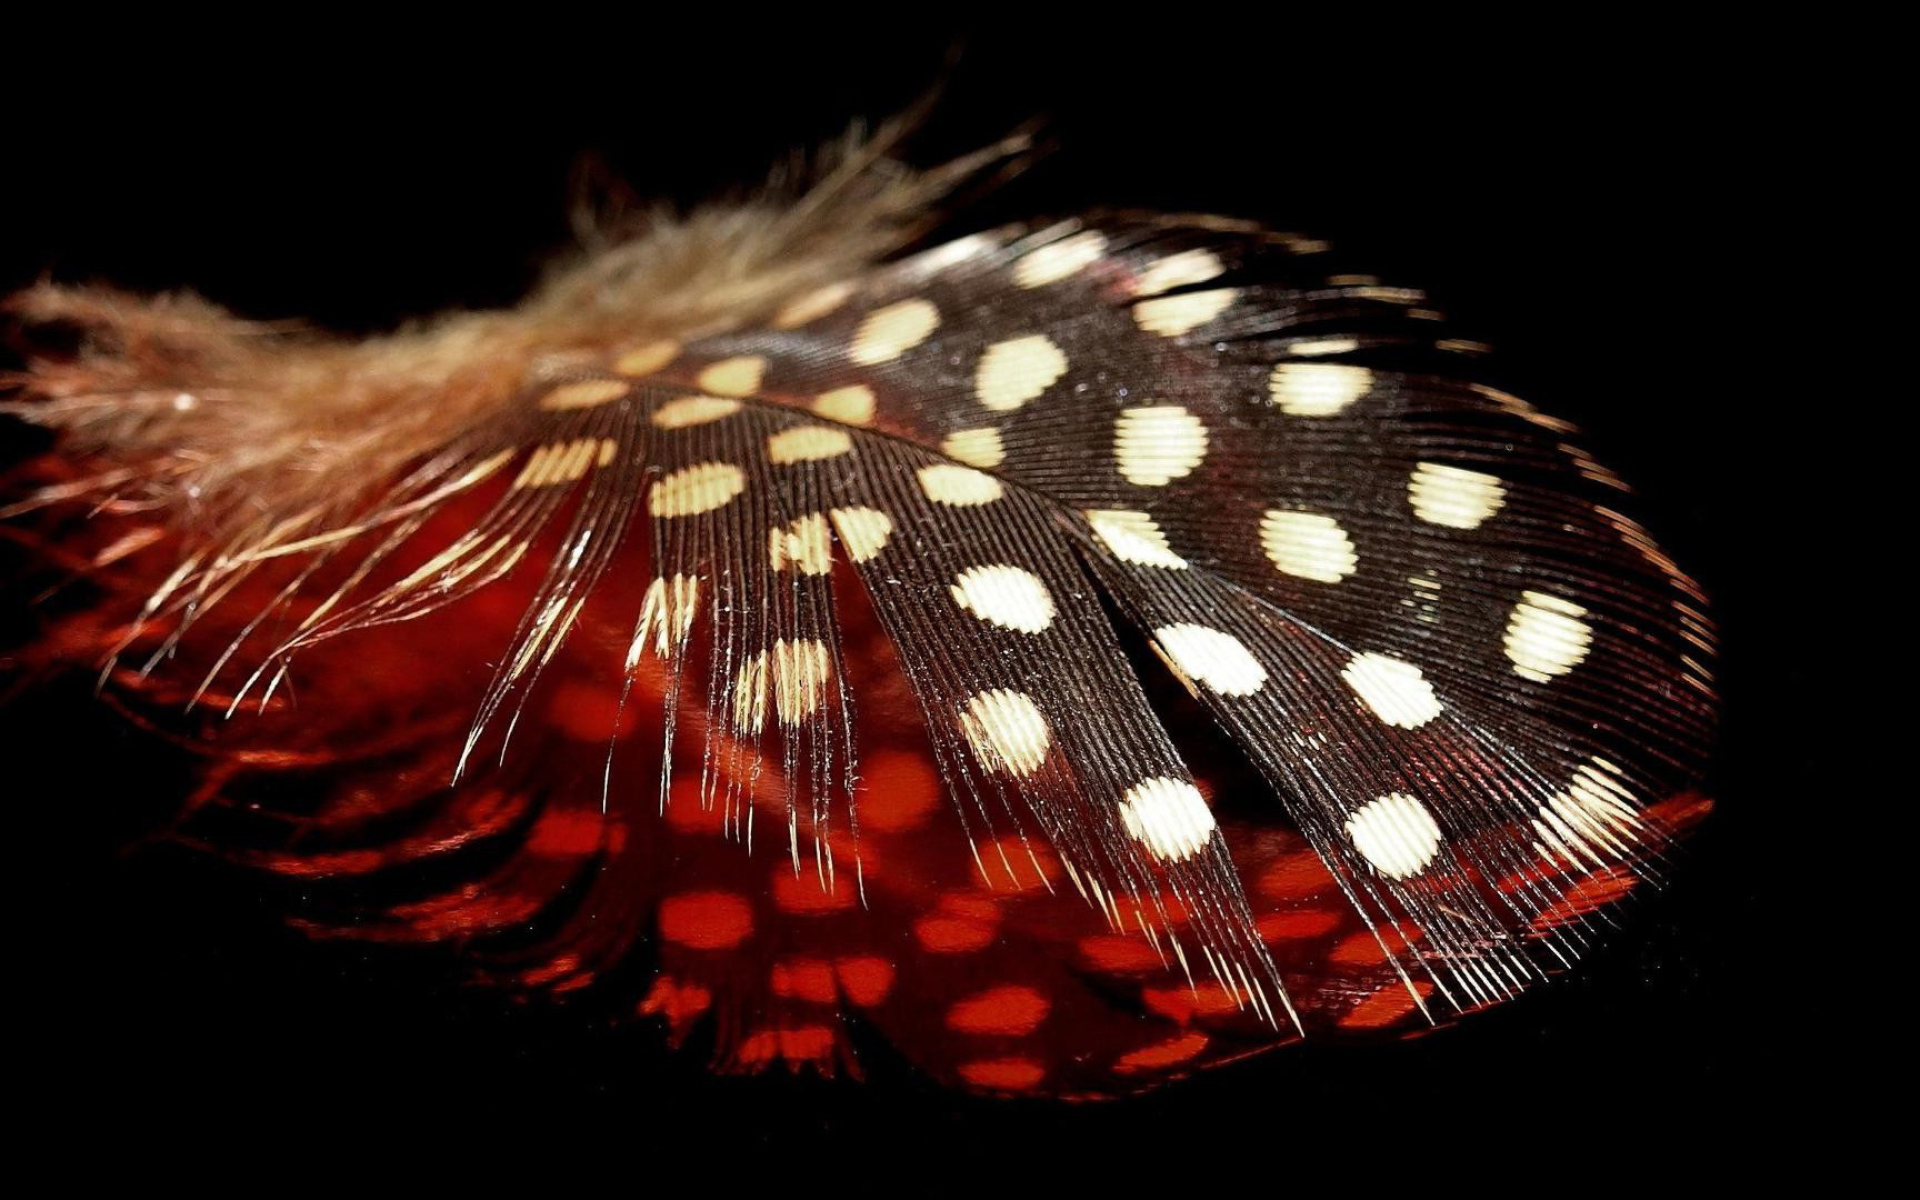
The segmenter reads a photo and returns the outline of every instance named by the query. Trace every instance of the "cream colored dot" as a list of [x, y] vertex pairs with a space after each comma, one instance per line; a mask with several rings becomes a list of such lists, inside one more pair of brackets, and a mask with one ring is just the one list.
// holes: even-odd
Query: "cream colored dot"
[[1592, 641], [1592, 627], [1580, 619], [1588, 614], [1582, 606], [1557, 596], [1537, 591], [1523, 591], [1521, 601], [1511, 610], [1504, 634], [1504, 649], [1516, 673], [1535, 682], [1547, 682], [1551, 677], [1567, 674], [1589, 654]]
[[1206, 847], [1216, 827], [1214, 818], [1201, 793], [1192, 783], [1169, 777], [1156, 777], [1137, 783], [1125, 793], [1120, 808], [1123, 825], [1129, 834], [1148, 848], [1155, 857], [1165, 861], [1179, 861], [1192, 857]]
[[1022, 692], [1006, 689], [995, 689], [974, 694], [960, 713], [960, 726], [974, 752], [984, 766], [1018, 775], [1032, 774], [1045, 762], [1051, 741], [1050, 727], [1032, 697]]
[[867, 507], [855, 506], [831, 509], [829, 516], [840, 541], [854, 562], [863, 563], [875, 558], [885, 548], [893, 529], [893, 521], [886, 513]]
[[852, 360], [863, 365], [874, 365], [890, 361], [926, 340], [939, 325], [941, 315], [932, 303], [923, 299], [909, 299], [875, 310], [865, 317], [856, 332], [848, 354]]
[[1005, 488], [997, 478], [974, 469], [950, 464], [932, 464], [918, 469], [917, 480], [928, 498], [938, 503], [955, 506], [976, 506], [995, 502], [1003, 496]]
[[611, 447], [612, 443], [597, 439], [579, 439], [572, 447], [572, 451], [562, 465], [552, 482], [572, 483], [582, 478], [595, 462], [604, 457], [605, 447]]
[[1037, 334], [1002, 341], [989, 346], [982, 355], [975, 372], [975, 394], [981, 404], [990, 409], [1002, 412], [1015, 410], [1043, 393], [1068, 370], [1068, 360], [1058, 346], [1046, 336]]
[[1409, 484], [1409, 499], [1416, 514], [1425, 521], [1452, 528], [1474, 529], [1491, 517], [1504, 504], [1506, 489], [1501, 480], [1491, 474], [1423, 461], [1412, 474]]
[[626, 659], [626, 668], [630, 673], [641, 661], [650, 640], [654, 640], [654, 651], [663, 659], [668, 658], [676, 646], [684, 644], [698, 615], [700, 581], [697, 577], [677, 574], [670, 580], [658, 577], [652, 581], [645, 595], [635, 634]]
[[1002, 239], [992, 233], [976, 233], [944, 243], [914, 256], [899, 264], [897, 269], [905, 274], [926, 278], [968, 263], [998, 248]]
[[1283, 573], [1320, 582], [1337, 583], [1358, 569], [1354, 543], [1335, 519], [1321, 514], [1293, 511], [1269, 510], [1264, 515], [1261, 526], [1261, 544], [1268, 559]]
[[1172, 255], [1153, 264], [1139, 276], [1134, 285], [1133, 295], [1143, 298], [1157, 296], [1177, 288], [1195, 285], [1218, 277], [1226, 270], [1220, 259], [1212, 252], [1204, 249], [1195, 249]]
[[1348, 289], [1345, 294], [1349, 296], [1408, 306], [1418, 304], [1427, 298], [1422, 290], [1388, 286], [1356, 286]]
[[539, 447], [531, 454], [511, 486], [515, 488], [541, 487], [576, 482], [582, 477], [598, 456], [611, 457], [610, 452], [602, 452], [601, 439], [583, 438]]
[[1577, 769], [1568, 790], [1582, 805], [1597, 813], [1609, 814], [1606, 819], [1623, 827], [1645, 828], [1637, 812], [1638, 802], [1622, 781], [1622, 773], [1619, 767], [1604, 759], [1595, 757]]
[[733, 723], [736, 729], [747, 734], [757, 735], [763, 729], [767, 705], [767, 682], [768, 666], [766, 653], [758, 653], [746, 660], [736, 674], [731, 700]]
[[1186, 569], [1189, 563], [1171, 550], [1168, 538], [1148, 513], [1130, 510], [1092, 510], [1085, 513], [1090, 525], [1103, 544], [1117, 557], [1125, 562], [1174, 569]]
[[784, 527], [777, 526], [770, 531], [770, 558], [773, 571], [778, 572], [789, 566], [804, 574], [825, 576], [832, 568], [831, 540], [827, 518], [823, 514], [815, 513], [798, 518]]
[[699, 425], [723, 419], [740, 411], [742, 406], [739, 400], [720, 397], [699, 395], [682, 397], [665, 403], [655, 410], [651, 419], [655, 426], [665, 429], [676, 429]]
[[941, 450], [945, 455], [975, 467], [989, 469], [999, 466], [1004, 461], [1005, 453], [1000, 431], [989, 427], [960, 430], [951, 433], [941, 442]]
[[1038, 633], [1050, 627], [1056, 614], [1054, 601], [1044, 583], [1029, 571], [1009, 565], [998, 564], [971, 568], [959, 574], [950, 592], [958, 605], [981, 619], [1006, 628], [1028, 633]]
[[662, 477], [653, 484], [649, 494], [649, 510], [656, 517], [669, 518], [693, 515], [721, 508], [744, 491], [746, 480], [741, 469], [730, 464], [709, 462], [687, 467]]
[[772, 656], [772, 681], [777, 716], [785, 723], [792, 724], [815, 711], [823, 698], [831, 672], [832, 657], [829, 648], [818, 640], [776, 641]]
[[1283, 412], [1303, 416], [1329, 416], [1342, 411], [1366, 394], [1373, 385], [1373, 373], [1365, 368], [1339, 364], [1281, 363], [1272, 370], [1268, 383], [1269, 397]]
[[650, 375], [672, 362], [680, 354], [681, 346], [677, 341], [664, 339], [647, 343], [624, 353], [615, 360], [614, 369], [625, 376], [636, 377]]
[[1358, 340], [1351, 338], [1327, 338], [1296, 341], [1287, 346], [1287, 353], [1297, 357], [1321, 357], [1349, 353], [1358, 349], [1360, 345]]
[[781, 641], [777, 641], [771, 653], [757, 653], [743, 664], [736, 676], [731, 702], [735, 727], [748, 734], [757, 734], [762, 728], [770, 699], [779, 722], [790, 728], [820, 709], [831, 676], [832, 656], [828, 646], [816, 640]]
[[717, 395], [737, 397], [751, 395], [759, 389], [768, 362], [763, 356], [738, 356], [717, 361], [702, 369], [695, 380], [700, 388]]
[[585, 380], [561, 385], [548, 392], [540, 401], [540, 407], [549, 410], [568, 410], [595, 407], [617, 400], [629, 394], [631, 388], [629, 384], [616, 380]]
[[536, 451], [530, 458], [517, 485], [529, 487], [544, 486], [577, 481], [581, 477], [597, 446], [595, 439], [577, 439], [569, 442], [552, 444]]
[[818, 320], [839, 308], [853, 294], [854, 286], [851, 282], [836, 282], [805, 293], [778, 311], [770, 323], [776, 328], [791, 329]]
[[1267, 671], [1237, 637], [1219, 630], [1196, 624], [1183, 623], [1158, 628], [1154, 634], [1157, 644], [1168, 660], [1182, 676], [1228, 696], [1244, 696], [1256, 693], [1268, 679]]
[[866, 425], [870, 423], [876, 409], [876, 398], [871, 389], [863, 385], [853, 385], [823, 393], [816, 397], [811, 407], [816, 414], [845, 424]]
[[1373, 800], [1352, 814], [1346, 823], [1346, 832], [1357, 850], [1382, 876], [1397, 880], [1417, 875], [1431, 863], [1438, 853], [1442, 839], [1441, 831], [1428, 809], [1411, 795], [1395, 792]]
[[553, 484], [578, 482], [596, 463], [603, 465], [610, 461], [616, 449], [615, 443], [608, 439], [582, 438], [572, 443], [563, 457], [557, 457], [546, 483]]
[[1533, 825], [1546, 844], [1571, 863], [1580, 854], [1593, 864], [1604, 866], [1610, 858], [1626, 857], [1635, 843], [1644, 839], [1645, 827], [1637, 812], [1633, 797], [1615, 776], [1618, 769], [1597, 758], [1577, 768], [1567, 790], [1557, 793], [1538, 809], [1539, 819]]
[[1023, 257], [1014, 272], [1014, 281], [1022, 288], [1034, 288], [1060, 281], [1078, 273], [1099, 260], [1105, 252], [1107, 240], [1100, 232], [1088, 230], [1059, 240], [1038, 248]]
[[850, 433], [844, 429], [813, 425], [806, 425], [785, 430], [768, 438], [767, 447], [770, 460], [777, 465], [829, 459], [849, 453], [853, 447]]
[[1369, 652], [1356, 655], [1342, 672], [1342, 676], [1359, 697], [1383, 722], [1396, 727], [1410, 729], [1419, 727], [1440, 714], [1442, 707], [1433, 690], [1416, 666], [1389, 656]]
[[510, 486], [515, 489], [540, 486], [549, 469], [550, 461], [555, 457], [556, 445], [543, 445], [538, 447], [529, 455], [518, 474]]
[[1125, 409], [1120, 413], [1115, 426], [1115, 454], [1119, 471], [1129, 481], [1140, 486], [1163, 486], [1190, 473], [1203, 461], [1208, 447], [1209, 435], [1206, 426], [1190, 412], [1179, 406], [1165, 405]]
[[1182, 336], [1212, 321], [1231, 307], [1237, 297], [1236, 289], [1227, 288], [1195, 292], [1144, 300], [1134, 305], [1132, 312], [1137, 324], [1143, 331], [1169, 337]]

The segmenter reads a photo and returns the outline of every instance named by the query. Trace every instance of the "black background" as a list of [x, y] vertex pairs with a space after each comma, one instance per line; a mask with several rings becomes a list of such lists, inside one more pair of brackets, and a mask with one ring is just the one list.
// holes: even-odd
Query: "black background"
[[1382, 1180], [1434, 1130], [1449, 1139], [1430, 1167], [1569, 1154], [1597, 1163], [1624, 1137], [1695, 1147], [1698, 1128], [1803, 1107], [1784, 1060], [1807, 958], [1780, 923], [1795, 861], [1787, 815], [1813, 791], [1813, 745], [1800, 728], [1809, 645], [1790, 580], [1766, 568], [1769, 550], [1806, 534], [1768, 464], [1773, 385], [1753, 370], [1760, 343], [1783, 328], [1754, 260], [1784, 251], [1768, 202], [1799, 171], [1808, 135], [1716, 30], [1456, 29], [1223, 25], [1219, 13], [1121, 15], [913, 30], [874, 20], [777, 24], [743, 12], [685, 28], [647, 17], [613, 27], [442, 28], [426, 36], [378, 26], [131, 35], [107, 52], [77, 29], [46, 33], [13, 90], [1, 290], [40, 278], [194, 290], [251, 317], [304, 316], [344, 330], [375, 330], [446, 306], [510, 304], [568, 238], [569, 176], [590, 154], [643, 193], [688, 202], [754, 182], [776, 158], [912, 102], [964, 47], [914, 157], [930, 164], [1038, 115], [1060, 149], [961, 224], [1113, 203], [1226, 212], [1324, 236], [1391, 282], [1426, 286], [1470, 335], [1495, 343], [1505, 383], [1589, 431], [1588, 448], [1638, 486], [1647, 523], [1715, 596], [1727, 636], [1728, 723], [1714, 789], [1723, 802], [1675, 876], [1582, 971], [1504, 1009], [1406, 1047], [1300, 1049], [1125, 1104], [1083, 1107], [972, 1102], [909, 1083], [886, 1089], [706, 1077], [697, 1061], [660, 1053], [652, 1029], [608, 1030], [577, 1015], [465, 990], [443, 965], [307, 944], [255, 882], [139, 840], [168, 781], [124, 777], [116, 725], [44, 697], [12, 706], [0, 738], [29, 781], [9, 806], [26, 898], [16, 905], [40, 1065], [24, 1084], [48, 1112], [78, 1111], [103, 1128], [233, 1133], [309, 1147], [419, 1138], [448, 1161], [494, 1150], [558, 1113], [573, 1133], [614, 1128], [624, 1148], [696, 1155], [773, 1147], [800, 1164], [881, 1146], [930, 1147], [924, 1169], [988, 1179], [981, 1154], [1048, 1146], [1064, 1166], [1096, 1156], [1194, 1157], [1214, 1186], [1288, 1147], [1355, 1148], [1348, 1170]]

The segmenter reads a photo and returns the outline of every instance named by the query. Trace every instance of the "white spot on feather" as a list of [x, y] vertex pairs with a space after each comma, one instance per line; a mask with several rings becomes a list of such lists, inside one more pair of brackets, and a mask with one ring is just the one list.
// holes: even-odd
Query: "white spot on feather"
[[994, 411], [1005, 412], [1017, 409], [1043, 393], [1068, 370], [1068, 359], [1053, 341], [1044, 335], [1036, 334], [997, 342], [986, 349], [978, 363], [975, 374], [975, 394], [981, 404]]
[[1153, 297], [1178, 288], [1204, 283], [1221, 275], [1225, 269], [1220, 259], [1213, 252], [1203, 249], [1195, 249], [1174, 254], [1156, 262], [1143, 271], [1134, 283], [1133, 294], [1141, 298]]
[[1099, 260], [1106, 251], [1106, 237], [1097, 231], [1084, 231], [1040, 247], [1023, 257], [1013, 272], [1017, 286], [1029, 289], [1060, 281], [1078, 273]]
[[1085, 514], [1094, 532], [1114, 555], [1124, 562], [1175, 569], [1185, 569], [1189, 564], [1172, 550], [1165, 534], [1148, 513], [1130, 510], [1090, 510]]
[[967, 569], [959, 574], [951, 590], [955, 603], [978, 618], [1003, 627], [1026, 633], [1038, 633], [1050, 627], [1057, 613], [1054, 601], [1044, 583], [1029, 571], [1005, 563]]
[[680, 353], [681, 347], [678, 342], [671, 340], [658, 340], [637, 347], [623, 354], [615, 360], [614, 367], [621, 374], [633, 377], [650, 375], [672, 362]]
[[1411, 795], [1395, 792], [1370, 802], [1352, 814], [1346, 823], [1347, 834], [1360, 854], [1383, 876], [1397, 880], [1416, 875], [1427, 867], [1437, 855], [1442, 839], [1441, 831], [1428, 809]]
[[842, 544], [854, 562], [863, 564], [878, 555], [885, 547], [893, 529], [892, 519], [885, 513], [875, 509], [857, 506], [831, 509], [829, 516]]
[[1339, 364], [1309, 363], [1280, 363], [1269, 375], [1268, 388], [1270, 399], [1285, 413], [1302, 416], [1330, 416], [1343, 410], [1365, 395], [1373, 385], [1373, 373], [1366, 368]]
[[539, 447], [529, 457], [511, 487], [518, 488], [544, 487], [577, 482], [596, 461], [603, 466], [611, 460], [617, 448], [610, 440], [582, 438]]
[[1051, 741], [1050, 727], [1032, 697], [1022, 692], [1006, 689], [994, 689], [974, 694], [959, 715], [961, 727], [975, 754], [984, 765], [1019, 775], [1032, 774], [1045, 761]]
[[1352, 541], [1336, 520], [1321, 514], [1293, 511], [1269, 510], [1262, 518], [1261, 541], [1266, 557], [1283, 573], [1320, 582], [1336, 583], [1357, 570], [1357, 555]]
[[1215, 319], [1227, 310], [1237, 298], [1236, 289], [1226, 288], [1160, 297], [1139, 302], [1132, 308], [1134, 318], [1141, 330], [1167, 337], [1182, 336]]
[[776, 641], [772, 656], [772, 682], [777, 716], [786, 724], [794, 724], [817, 709], [824, 695], [831, 670], [832, 656], [828, 647], [819, 640]]
[[923, 299], [909, 299], [875, 310], [865, 317], [856, 332], [848, 354], [852, 360], [863, 365], [874, 365], [890, 361], [926, 340], [939, 325], [941, 315], [932, 303]]
[[866, 425], [871, 422], [876, 408], [876, 398], [871, 389], [863, 385], [853, 385], [823, 393], [815, 398], [811, 409], [818, 415], [847, 424]]
[[775, 328], [788, 329], [809, 323], [829, 314], [844, 304], [854, 290], [852, 283], [843, 281], [823, 286], [805, 294], [791, 302], [776, 313], [771, 323]]
[[1440, 464], [1421, 462], [1409, 480], [1409, 500], [1417, 516], [1431, 523], [1457, 529], [1474, 529], [1491, 517], [1504, 503], [1506, 490], [1502, 480], [1491, 474]]
[[711, 462], [687, 467], [658, 479], [649, 492], [649, 510], [654, 516], [665, 518], [689, 516], [718, 509], [742, 493], [745, 487], [745, 475], [739, 468], [730, 464]]
[[1299, 357], [1318, 357], [1349, 353], [1359, 348], [1360, 344], [1358, 340], [1351, 338], [1327, 338], [1296, 341], [1286, 347], [1287, 353]]
[[997, 237], [988, 233], [977, 233], [950, 241], [922, 252], [898, 264], [898, 269], [905, 273], [923, 278], [941, 273], [963, 265], [995, 250], [1001, 242]]
[[738, 356], [715, 362], [701, 370], [696, 379], [697, 385], [707, 392], [722, 396], [737, 397], [751, 395], [759, 389], [768, 361], [762, 356]]
[[831, 541], [827, 519], [823, 514], [813, 513], [799, 518], [783, 527], [777, 526], [770, 531], [770, 558], [773, 571], [778, 572], [789, 566], [804, 574], [825, 575], [832, 570]]
[[1370, 652], [1356, 655], [1342, 672], [1342, 677], [1369, 708], [1386, 724], [1407, 729], [1417, 728], [1440, 714], [1442, 707], [1430, 685], [1416, 666], [1390, 656]]
[[1646, 827], [1638, 814], [1634, 798], [1617, 777], [1619, 769], [1598, 758], [1577, 768], [1567, 789], [1554, 795], [1538, 809], [1539, 819], [1533, 824], [1547, 846], [1572, 863], [1581, 854], [1596, 866], [1605, 866], [1609, 859], [1626, 858], [1635, 843], [1645, 840]]
[[540, 402], [540, 407], [549, 410], [566, 410], [595, 407], [617, 400], [627, 395], [631, 389], [629, 384], [616, 380], [586, 380], [561, 385], [548, 392]]
[[1124, 409], [1116, 420], [1114, 448], [1118, 469], [1128, 481], [1141, 486], [1163, 486], [1192, 472], [1205, 458], [1209, 440], [1208, 428], [1188, 410], [1179, 406], [1163, 405]]
[[849, 453], [852, 447], [851, 435], [844, 429], [815, 425], [806, 425], [785, 430], [768, 437], [767, 447], [769, 459], [776, 464], [787, 464], [828, 459]]
[[941, 451], [948, 456], [975, 467], [988, 469], [1000, 466], [1006, 456], [1000, 432], [994, 427], [955, 430], [941, 442]]
[[1206, 847], [1216, 826], [1214, 818], [1201, 793], [1192, 783], [1169, 777], [1156, 777], [1137, 783], [1125, 793], [1119, 810], [1123, 824], [1129, 834], [1148, 848], [1154, 856], [1164, 861], [1181, 861], [1198, 853]]
[[1159, 628], [1153, 633], [1157, 643], [1175, 668], [1183, 675], [1227, 696], [1246, 696], [1257, 692], [1268, 679], [1267, 671], [1238, 638], [1226, 632], [1193, 623], [1183, 623]]
[[676, 573], [671, 579], [657, 578], [652, 581], [645, 595], [634, 638], [630, 646], [625, 666], [629, 673], [638, 665], [650, 639], [655, 642], [655, 653], [666, 659], [677, 645], [684, 643], [697, 617], [700, 583], [697, 577]]
[[559, 447], [552, 445], [543, 445], [536, 448], [529, 456], [516, 477], [510, 486], [515, 489], [540, 486]]
[[1592, 628], [1582, 619], [1587, 613], [1583, 607], [1560, 597], [1537, 591], [1524, 591], [1520, 601], [1510, 613], [1504, 636], [1504, 649], [1517, 674], [1537, 682], [1546, 682], [1552, 677], [1568, 673], [1588, 655], [1592, 640]]
[[819, 709], [831, 675], [832, 657], [829, 648], [818, 640], [781, 641], [776, 642], [771, 653], [755, 654], [742, 665], [736, 677], [732, 700], [734, 726], [744, 732], [757, 735], [763, 726], [769, 699], [781, 724], [790, 728]]
[[999, 500], [1005, 492], [999, 479], [971, 468], [942, 463], [921, 467], [916, 474], [924, 494], [934, 502], [954, 506], [979, 506]]
[[674, 429], [689, 427], [720, 420], [739, 412], [742, 406], [738, 400], [713, 396], [696, 395], [678, 398], [659, 406], [652, 415], [652, 423], [659, 428]]

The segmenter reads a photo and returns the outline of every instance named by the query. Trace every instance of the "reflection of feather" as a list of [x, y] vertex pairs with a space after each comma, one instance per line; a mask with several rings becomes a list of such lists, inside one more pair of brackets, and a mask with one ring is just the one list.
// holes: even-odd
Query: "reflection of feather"
[[[184, 695], [273, 722], [296, 670], [332, 681], [305, 717], [339, 742], [385, 703], [411, 719], [437, 700], [378, 678], [377, 654], [405, 655], [395, 625], [494, 664], [464, 737], [425, 733], [402, 775], [345, 771], [381, 812], [417, 820], [370, 852], [383, 868], [514, 830], [522, 850], [578, 837], [572, 868], [504, 868], [479, 887], [388, 908], [416, 936], [497, 931], [551, 907], [563, 891], [607, 922], [589, 937], [571, 920], [523, 983], [602, 975], [648, 920], [679, 963], [646, 1001], [679, 1029], [727, 986], [737, 1003], [852, 1005], [908, 967], [897, 953], [781, 955], [770, 934], [771, 981], [745, 990], [700, 954], [738, 953], [757, 925], [752, 891], [679, 876], [692, 851], [621, 847], [715, 819], [721, 832], [749, 839], [757, 811], [781, 817], [773, 903], [783, 914], [836, 913], [855, 896], [879, 919], [899, 903], [923, 954], [986, 953], [1008, 918], [999, 900], [934, 889], [898, 864], [928, 852], [897, 815], [914, 757], [892, 734], [908, 696], [980, 883], [1061, 882], [1112, 927], [1072, 938], [1080, 969], [1185, 979], [1185, 1007], [1144, 983], [1137, 1002], [1187, 1028], [1115, 1056], [1138, 1076], [1206, 1061], [1202, 1015], [1270, 1027], [1386, 1026], [1414, 1009], [1457, 1011], [1508, 997], [1587, 940], [1587, 914], [1648, 870], [1683, 813], [1712, 726], [1711, 633], [1698, 589], [1619, 508], [1619, 482], [1568, 442], [1569, 427], [1478, 381], [1477, 346], [1450, 339], [1418, 293], [1327, 271], [1321, 244], [1222, 219], [1121, 215], [991, 232], [868, 270], [972, 164], [882, 189], [853, 167], [795, 210], [706, 215], [592, 261], [517, 313], [463, 317], [366, 346], [316, 342], [239, 324], [185, 300], [142, 307], [88, 293], [30, 295], [28, 313], [93, 325], [110, 349], [37, 372], [35, 416], [69, 426], [71, 450], [100, 460], [100, 486], [185, 508], [192, 532], [135, 561], [175, 554], [116, 650], [142, 649], [144, 679], [175, 654]], [[657, 788], [643, 788], [627, 765], [516, 776], [510, 739], [543, 763], [569, 723], [620, 733], [630, 709], [661, 714]], [[1218, 800], [1232, 767], [1190, 767], [1157, 694], [1162, 667], [1235, 743], [1271, 796], [1250, 815]], [[952, 1007], [948, 1029], [1015, 1038], [1063, 1001], [1023, 975]], [[942, 1064], [963, 1082], [998, 1089], [1108, 1087], [1023, 1051]], [[827, 1061], [837, 1041], [784, 1018], [727, 1040], [731, 1061]], [[495, 629], [480, 598], [513, 595], [504, 657], [450, 628]], [[337, 858], [262, 852], [282, 870], [353, 873]], [[578, 670], [571, 701], [530, 708], [550, 675]], [[321, 812], [372, 841], [372, 825], [335, 807]]]

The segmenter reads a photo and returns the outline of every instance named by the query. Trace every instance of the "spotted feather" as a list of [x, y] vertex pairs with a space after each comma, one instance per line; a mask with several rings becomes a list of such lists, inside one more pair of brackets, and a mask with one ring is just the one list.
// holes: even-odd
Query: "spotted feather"
[[[855, 223], [858, 249], [825, 252], [793, 233], [792, 259], [754, 261], [769, 282], [570, 325], [551, 293], [497, 361], [467, 327], [386, 357], [341, 346], [234, 349], [231, 329], [195, 313], [200, 341], [147, 361], [123, 315], [46, 292], [28, 303], [34, 314], [92, 325], [103, 347], [75, 362], [40, 362], [17, 412], [70, 429], [41, 469], [76, 476], [45, 485], [20, 511], [109, 496], [108, 515], [55, 529], [52, 544], [91, 554], [107, 582], [71, 643], [106, 650], [104, 682], [146, 712], [177, 704], [221, 715], [185, 719], [187, 739], [206, 747], [205, 800], [231, 804], [246, 777], [293, 763], [321, 768], [325, 800], [302, 818], [302, 850], [222, 836], [231, 853], [300, 878], [404, 877], [427, 862], [450, 863], [400, 898], [302, 917], [314, 930], [411, 941], [464, 940], [491, 977], [520, 988], [617, 988], [627, 964], [651, 956], [635, 1009], [678, 1036], [716, 1021], [721, 1066], [853, 1067], [843, 1024], [873, 1022], [929, 1071], [992, 1092], [1106, 1093], [1233, 1058], [1299, 1035], [1444, 1018], [1516, 994], [1596, 935], [1592, 913], [1654, 873], [1674, 834], [1702, 812], [1696, 790], [1714, 719], [1711, 627], [1698, 588], [1627, 514], [1622, 485], [1571, 441], [1571, 428], [1484, 381], [1482, 348], [1455, 338], [1420, 293], [1325, 266], [1326, 246], [1248, 222], [1111, 213], [966, 237], [895, 261], [925, 196], [808, 208], [809, 220]], [[448, 410], [370, 404], [365, 438], [285, 403], [272, 424], [207, 454], [197, 408], [282, 400], [324, 365], [359, 365], [366, 390]], [[335, 455], [305, 488], [273, 475], [327, 434], [375, 453]], [[187, 494], [216, 497], [216, 520], [170, 528], [149, 523]], [[739, 235], [723, 221], [687, 235], [697, 246]]]

